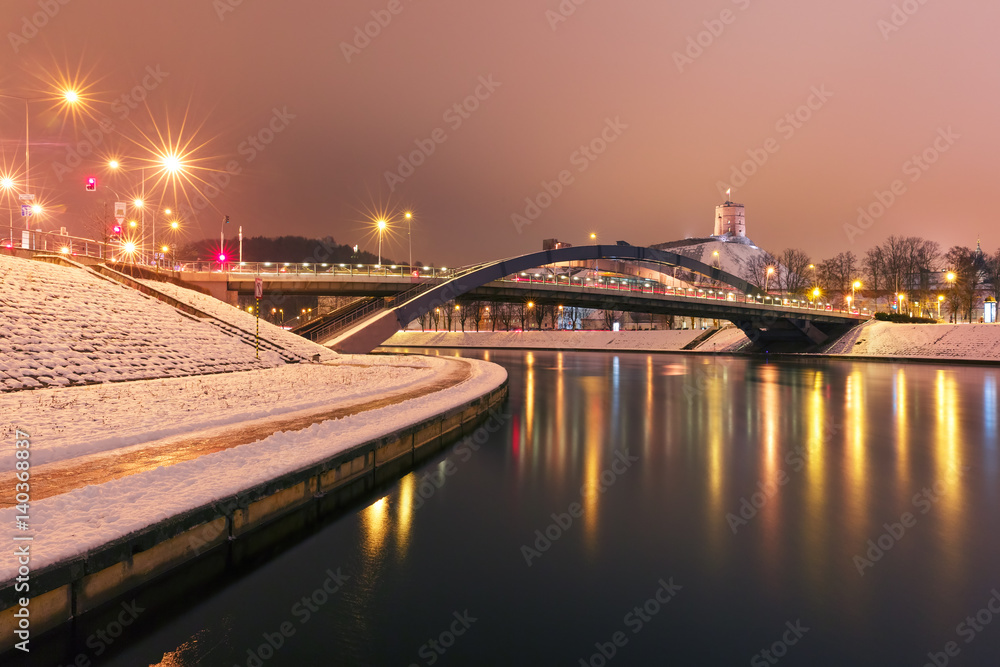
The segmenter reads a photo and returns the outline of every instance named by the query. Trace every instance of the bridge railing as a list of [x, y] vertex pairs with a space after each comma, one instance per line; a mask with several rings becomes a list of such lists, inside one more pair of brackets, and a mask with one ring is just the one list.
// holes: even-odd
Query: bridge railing
[[[440, 284], [442, 281], [439, 275], [435, 278], [429, 278], [400, 293], [391, 296], [383, 297], [335, 320], [308, 335], [309, 339], [317, 342], [327, 340], [361, 320], [375, 313], [389, 308], [393, 308]], [[477, 268], [473, 266], [456, 269], [451, 269], [448, 278], [460, 276]]]
[[221, 273], [236, 276], [300, 276], [304, 277], [341, 276], [390, 277], [420, 279], [453, 277], [457, 270], [452, 268], [423, 267], [400, 265], [383, 265], [332, 263], [255, 262], [237, 262], [200, 261], [196, 262], [179, 262], [175, 269], [184, 272]]
[[586, 290], [599, 290], [671, 296], [702, 300], [717, 300], [748, 304], [766, 305], [778, 307], [835, 312], [860, 316], [871, 316], [871, 311], [866, 308], [836, 306], [828, 300], [818, 299], [810, 299], [780, 295], [751, 295], [732, 290], [707, 287], [682, 287], [666, 285], [641, 279], [600, 277], [596, 278], [582, 278], [578, 276], [533, 274], [523, 273], [519, 275], [506, 277], [500, 281], [521, 284], [537, 284], [570, 287]]

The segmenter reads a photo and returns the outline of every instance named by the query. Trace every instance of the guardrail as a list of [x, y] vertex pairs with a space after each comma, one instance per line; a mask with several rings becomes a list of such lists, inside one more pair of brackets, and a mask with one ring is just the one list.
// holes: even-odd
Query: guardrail
[[10, 228], [3, 235], [3, 239], [0, 246], [7, 249], [21, 249], [39, 252], [47, 252], [63, 254], [70, 256], [85, 256], [103, 259], [117, 258], [120, 253], [120, 244], [99, 241], [52, 232], [47, 232]]
[[522, 274], [518, 276], [504, 278], [500, 282], [539, 284], [588, 289], [661, 295], [697, 299], [719, 300], [737, 303], [766, 305], [807, 310], [818, 310], [871, 317], [872, 313], [867, 309], [836, 307], [830, 302], [819, 299], [805, 299], [780, 295], [752, 295], [726, 289], [670, 286], [640, 279], [622, 278], [584, 278], [561, 275], [553, 276]]
[[[383, 297], [343, 316], [316, 331], [309, 333], [308, 338], [316, 342], [328, 339], [359, 321], [379, 311], [399, 305], [440, 284], [441, 280], [433, 280], [420, 283], [398, 294], [388, 297]], [[453, 269], [451, 277], [457, 277], [479, 267], [473, 266], [459, 269]]]
[[281, 276], [336, 276], [407, 277], [421, 279], [455, 277], [461, 269], [426, 267], [411, 267], [403, 265], [378, 265], [335, 263], [250, 262], [181, 262], [176, 264], [176, 270], [184, 272], [219, 273], [230, 275], [264, 276], [268, 275]]

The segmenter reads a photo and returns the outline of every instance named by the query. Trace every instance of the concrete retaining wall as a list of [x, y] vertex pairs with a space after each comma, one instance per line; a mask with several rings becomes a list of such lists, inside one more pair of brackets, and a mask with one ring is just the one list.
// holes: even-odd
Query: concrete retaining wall
[[[133, 589], [147, 584], [176, 568], [229, 549], [228, 561], [237, 563], [261, 549], [281, 541], [281, 524], [288, 523], [288, 531], [295, 531], [304, 511], [316, 518], [341, 509], [386, 481], [397, 478], [416, 464], [461, 437], [472, 433], [507, 398], [507, 382], [489, 394], [373, 441], [358, 446], [315, 465], [256, 486], [229, 497], [157, 523], [131, 535], [30, 575], [30, 627], [32, 639], [95, 609]], [[14, 591], [15, 581], [0, 583], [0, 653], [11, 649], [17, 640], [12, 631], [17, 627], [18, 599], [25, 594]], [[262, 532], [261, 527], [280, 528]]]

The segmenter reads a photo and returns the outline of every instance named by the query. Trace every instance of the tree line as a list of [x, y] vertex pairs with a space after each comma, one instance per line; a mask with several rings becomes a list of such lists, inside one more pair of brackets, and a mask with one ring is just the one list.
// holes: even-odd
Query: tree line
[[800, 249], [787, 249], [777, 255], [765, 252], [753, 259], [749, 268], [752, 282], [763, 289], [767, 285], [769, 291], [809, 299], [818, 287], [821, 300], [844, 306], [851, 296], [867, 300], [871, 310], [887, 309], [904, 294], [903, 307], [921, 313], [937, 312], [940, 297], [948, 312], [970, 321], [981, 297], [989, 294], [1000, 301], [1000, 249], [991, 255], [965, 246], [954, 246], [944, 252], [937, 242], [914, 236], [906, 237], [893, 235], [860, 256], [849, 250], [816, 262]]

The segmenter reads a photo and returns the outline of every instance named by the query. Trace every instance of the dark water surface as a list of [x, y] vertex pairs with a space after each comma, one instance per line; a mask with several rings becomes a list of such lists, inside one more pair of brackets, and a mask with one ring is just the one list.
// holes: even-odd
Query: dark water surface
[[925, 365], [897, 365], [815, 360], [766, 362], [741, 358], [572, 352], [461, 352], [500, 363], [510, 371], [510, 400], [498, 422], [474, 442], [450, 448], [375, 497], [251, 571], [130, 636], [128, 630], [96, 665], [165, 665], [914, 665], [999, 665], [1000, 657], [1000, 465], [997, 390], [1000, 369]]

